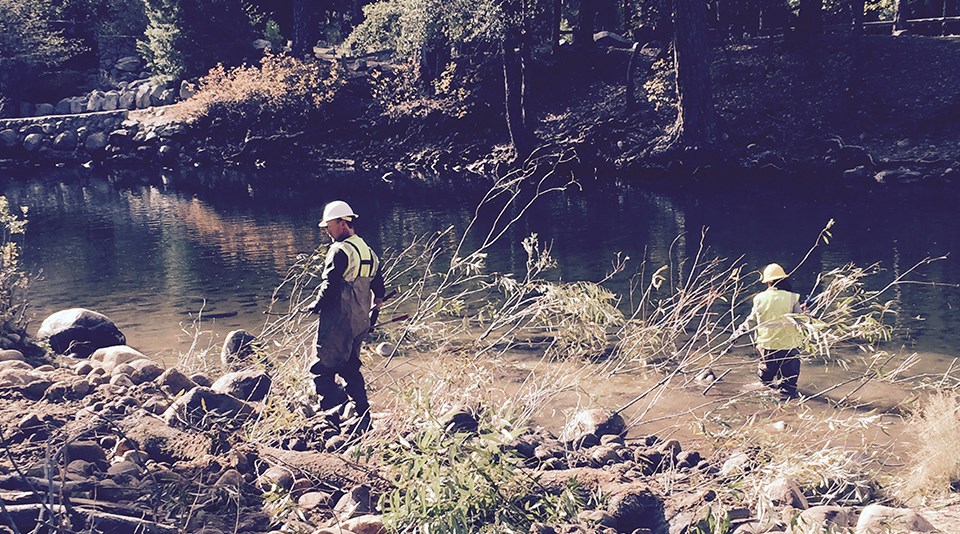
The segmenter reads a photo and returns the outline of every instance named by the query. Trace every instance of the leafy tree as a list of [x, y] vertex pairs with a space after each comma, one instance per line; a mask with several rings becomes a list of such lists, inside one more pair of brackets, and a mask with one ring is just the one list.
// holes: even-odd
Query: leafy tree
[[63, 32], [53, 27], [52, 22], [59, 17], [59, 8], [49, 0], [0, 0], [0, 97], [18, 99], [31, 78], [39, 69], [56, 66], [71, 58], [81, 51], [79, 43], [64, 36]]
[[241, 3], [230, 0], [143, 0], [148, 22], [143, 40], [138, 43], [139, 50], [159, 78], [168, 81], [201, 75], [217, 64], [235, 65], [241, 63], [245, 53], [252, 49], [251, 45], [254, 35], [252, 24]]

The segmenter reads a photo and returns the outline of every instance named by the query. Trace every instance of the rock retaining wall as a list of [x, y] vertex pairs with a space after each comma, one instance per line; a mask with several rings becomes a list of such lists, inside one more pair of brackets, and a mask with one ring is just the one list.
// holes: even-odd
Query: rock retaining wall
[[109, 111], [71, 115], [38, 117], [0, 120], [0, 157], [37, 160], [74, 161], [80, 159], [86, 160], [99, 158], [110, 143], [113, 133], [121, 129], [128, 116], [128, 111], [124, 110]]

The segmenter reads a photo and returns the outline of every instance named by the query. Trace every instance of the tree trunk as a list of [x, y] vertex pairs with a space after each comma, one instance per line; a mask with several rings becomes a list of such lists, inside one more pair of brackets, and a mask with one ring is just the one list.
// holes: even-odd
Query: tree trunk
[[674, 60], [678, 106], [678, 115], [671, 137], [671, 143], [682, 147], [709, 148], [715, 144], [717, 137], [716, 119], [713, 107], [706, 20], [706, 2], [698, 0], [674, 2]]
[[673, 0], [659, 0], [658, 7], [658, 14], [656, 26], [656, 37], [664, 44], [663, 48], [665, 49], [670, 45], [666, 44], [673, 39], [674, 29], [673, 16]]
[[291, 52], [294, 57], [302, 57], [306, 55], [311, 51], [314, 44], [311, 40], [311, 33], [310, 8], [308, 0], [293, 0], [292, 9], [292, 23], [293, 29], [291, 37]]
[[798, 27], [798, 33], [805, 36], [816, 35], [822, 33], [822, 18], [823, 0], [800, 0], [799, 6]]
[[522, 160], [532, 152], [533, 146], [532, 124], [527, 109], [529, 87], [526, 80], [525, 61], [529, 53], [525, 42], [524, 21], [526, 17], [523, 2], [515, 0], [505, 2], [505, 16], [510, 23], [506, 30], [501, 45], [504, 79], [506, 122], [513, 147], [518, 159]]
[[560, 48], [561, 33], [560, 33], [562, 21], [562, 0], [553, 0], [553, 19], [551, 31], [552, 45], [552, 54], [555, 58], [558, 55]]
[[851, 10], [851, 23], [854, 36], [859, 36], [863, 34], [863, 28], [865, 8], [865, 0], [851, 0], [850, 4]]
[[594, 0], [581, 0], [577, 26], [574, 33], [574, 44], [577, 48], [582, 49], [592, 48], [594, 43], [593, 38], [596, 10], [596, 5]]
[[898, 32], [906, 29], [907, 9], [907, 0], [895, 0], [893, 25], [892, 32]]

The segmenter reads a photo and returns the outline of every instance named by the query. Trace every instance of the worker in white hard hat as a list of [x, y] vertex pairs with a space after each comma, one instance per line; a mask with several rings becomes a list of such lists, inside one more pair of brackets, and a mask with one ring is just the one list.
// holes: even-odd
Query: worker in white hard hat
[[[324, 228], [333, 241], [327, 252], [317, 297], [306, 309], [321, 316], [316, 341], [316, 358], [310, 368], [322, 410], [331, 412], [352, 400], [360, 417], [359, 430], [366, 430], [370, 425], [369, 406], [364, 378], [361, 373], [360, 347], [371, 326], [371, 310], [380, 307], [384, 296], [384, 284], [377, 255], [354, 230], [354, 221], [358, 216], [346, 202], [338, 200], [326, 204], [319, 227]], [[341, 388], [335, 377], [340, 376], [346, 384]]]
[[771, 263], [762, 270], [761, 282], [768, 286], [765, 290], [754, 296], [752, 311], [745, 321], [731, 336], [731, 342], [746, 332], [753, 332], [755, 345], [760, 355], [758, 367], [758, 376], [763, 383], [789, 397], [797, 397], [797, 383], [800, 371], [799, 347], [802, 343], [802, 335], [797, 324], [792, 317], [803, 312], [799, 301], [800, 295], [789, 290], [788, 275], [779, 264]]

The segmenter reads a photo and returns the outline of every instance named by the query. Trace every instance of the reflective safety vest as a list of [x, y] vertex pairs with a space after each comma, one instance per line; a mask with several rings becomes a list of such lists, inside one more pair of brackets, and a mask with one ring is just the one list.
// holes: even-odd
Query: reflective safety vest
[[343, 276], [344, 281], [352, 283], [358, 278], [373, 278], [377, 271], [379, 263], [379, 259], [373, 251], [364, 241], [359, 235], [353, 235], [342, 241], [336, 242], [331, 245], [329, 254], [332, 255], [339, 251], [343, 251], [348, 256], [348, 264]]
[[794, 306], [799, 300], [798, 294], [772, 287], [754, 296], [752, 314], [757, 323], [755, 344], [760, 348], [773, 351], [793, 349], [799, 347], [802, 343], [802, 336], [797, 324], [788, 316], [794, 312]]

